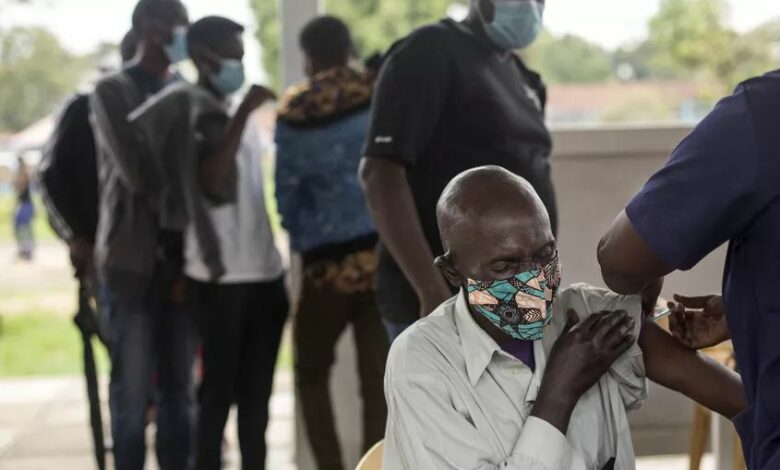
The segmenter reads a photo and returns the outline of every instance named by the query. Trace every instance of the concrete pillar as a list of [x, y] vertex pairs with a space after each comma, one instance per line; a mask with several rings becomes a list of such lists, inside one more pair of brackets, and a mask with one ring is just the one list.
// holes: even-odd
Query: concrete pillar
[[[336, 361], [331, 374], [331, 392], [337, 424], [337, 432], [340, 439], [343, 458], [347, 469], [354, 468], [361, 456], [361, 421], [360, 416], [362, 405], [359, 395], [356, 355], [352, 335], [352, 329], [348, 329], [342, 337], [336, 349]], [[303, 59], [299, 49], [298, 35], [305, 23], [321, 12], [322, 0], [280, 0], [282, 38], [281, 57], [282, 82], [286, 87], [303, 79]], [[315, 470], [316, 468], [301, 417], [299, 404], [296, 393], [296, 457], [298, 470]], [[292, 255], [291, 260], [291, 273], [294, 301], [299, 297], [301, 280], [300, 256]]]
[[322, 0], [278, 0], [280, 13], [281, 33], [281, 81], [284, 86], [288, 86], [303, 79], [303, 58], [299, 46], [298, 36], [303, 26], [312, 18], [321, 13], [324, 5]]

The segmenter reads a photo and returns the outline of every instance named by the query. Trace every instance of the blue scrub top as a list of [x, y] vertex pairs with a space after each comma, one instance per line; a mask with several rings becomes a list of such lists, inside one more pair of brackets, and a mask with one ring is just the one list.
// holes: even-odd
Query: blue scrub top
[[653, 176], [625, 210], [640, 234], [659, 257], [680, 270], [689, 270], [703, 258], [724, 243], [729, 242], [723, 285], [724, 301], [737, 359], [750, 408], [733, 420], [742, 439], [749, 470], [780, 470], [780, 70], [745, 82], [738, 87], [733, 95], [721, 101], [716, 107], [675, 150], [665, 167]]

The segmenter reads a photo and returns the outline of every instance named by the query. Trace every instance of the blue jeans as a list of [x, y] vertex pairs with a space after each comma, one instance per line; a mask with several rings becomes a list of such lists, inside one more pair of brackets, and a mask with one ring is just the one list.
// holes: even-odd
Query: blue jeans
[[151, 279], [123, 272], [109, 272], [105, 277], [101, 292], [101, 308], [106, 317], [111, 358], [110, 404], [115, 466], [116, 470], [143, 470], [146, 448], [145, 433], [148, 406], [152, 404], [156, 405], [156, 454], [161, 470], [185, 470], [191, 467], [195, 421], [195, 405], [193, 385], [193, 364], [197, 338], [191, 316], [186, 307], [169, 301], [175, 269], [160, 264]]
[[400, 336], [405, 330], [411, 326], [415, 322], [394, 322], [383, 318], [383, 322], [387, 331], [390, 342], [391, 345], [399, 335]]

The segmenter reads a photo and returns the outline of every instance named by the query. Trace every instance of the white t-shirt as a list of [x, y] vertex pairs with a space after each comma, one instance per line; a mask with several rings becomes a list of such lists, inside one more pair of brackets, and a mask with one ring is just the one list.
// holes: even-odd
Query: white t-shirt
[[[275, 243], [266, 208], [261, 157], [266, 147], [262, 141], [254, 114], [248, 121], [237, 156], [237, 190], [235, 203], [210, 208], [210, 214], [218, 236], [222, 259], [226, 273], [218, 282], [222, 284], [253, 283], [275, 280], [283, 275], [283, 264]], [[192, 227], [188, 227], [186, 234], [185, 263], [185, 272], [190, 278], [203, 282], [211, 281]]]

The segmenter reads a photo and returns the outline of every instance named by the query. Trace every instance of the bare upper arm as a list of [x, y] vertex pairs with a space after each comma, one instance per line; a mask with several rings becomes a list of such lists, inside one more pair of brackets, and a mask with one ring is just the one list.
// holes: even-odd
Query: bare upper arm
[[363, 187], [367, 192], [371, 190], [371, 186], [375, 184], [379, 181], [385, 181], [388, 179], [396, 180], [399, 178], [405, 178], [406, 174], [406, 170], [404, 165], [398, 161], [393, 159], [376, 157], [371, 157], [365, 156], [361, 161], [359, 171], [359, 177]]
[[675, 270], [675, 268], [664, 261], [654, 252], [641, 236], [624, 210], [618, 216], [609, 230], [602, 238], [598, 246], [597, 255], [600, 266], [606, 282], [610, 288], [622, 294], [636, 294], [650, 282]]

